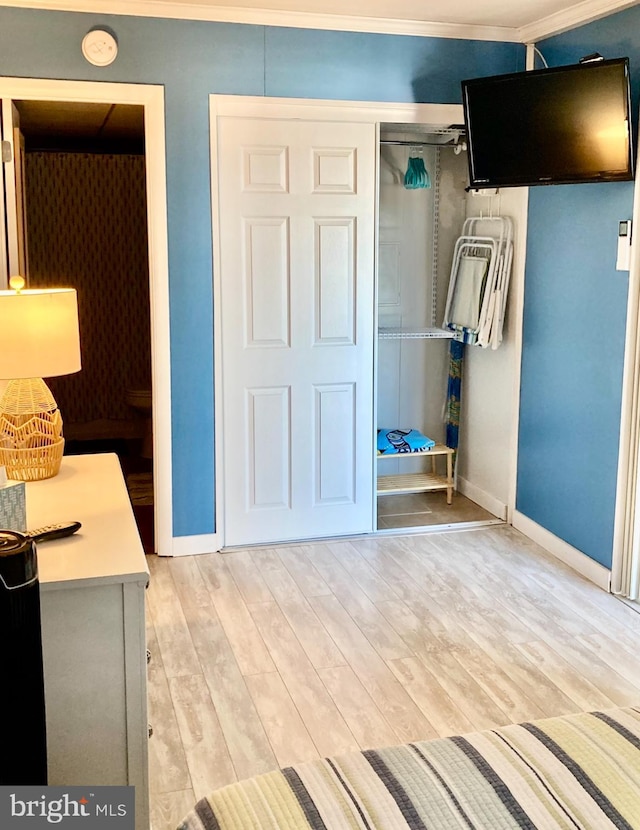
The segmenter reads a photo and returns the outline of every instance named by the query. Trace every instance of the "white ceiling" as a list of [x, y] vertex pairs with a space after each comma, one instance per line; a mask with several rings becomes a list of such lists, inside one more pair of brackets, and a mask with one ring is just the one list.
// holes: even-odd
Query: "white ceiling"
[[640, 0], [510, 0], [0, 0], [0, 5], [19, 7], [190, 19], [227, 21], [291, 26], [409, 34], [511, 41], [528, 43], [599, 18], [618, 10], [639, 4]]

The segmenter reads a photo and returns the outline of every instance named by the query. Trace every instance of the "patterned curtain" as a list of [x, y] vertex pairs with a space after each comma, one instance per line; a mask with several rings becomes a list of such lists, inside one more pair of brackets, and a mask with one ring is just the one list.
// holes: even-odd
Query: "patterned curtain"
[[77, 288], [83, 369], [75, 375], [51, 379], [49, 383], [62, 412], [66, 425], [106, 421], [133, 420], [133, 413], [124, 400], [127, 388], [151, 388], [150, 347], [150, 317], [145, 172], [144, 156], [53, 152], [33, 152], [26, 156], [27, 227], [30, 287], [69, 286]]

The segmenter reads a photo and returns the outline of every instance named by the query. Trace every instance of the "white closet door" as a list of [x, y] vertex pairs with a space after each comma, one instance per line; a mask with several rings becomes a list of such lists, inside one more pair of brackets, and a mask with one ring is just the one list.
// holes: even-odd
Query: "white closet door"
[[372, 531], [373, 517], [373, 382], [375, 125], [219, 117], [218, 154], [222, 319], [225, 545], [237, 545]]

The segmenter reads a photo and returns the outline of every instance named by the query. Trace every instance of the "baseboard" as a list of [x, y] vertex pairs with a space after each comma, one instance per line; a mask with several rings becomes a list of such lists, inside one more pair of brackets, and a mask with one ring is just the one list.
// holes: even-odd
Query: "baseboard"
[[585, 554], [559, 538], [515, 509], [512, 518], [513, 527], [538, 544], [548, 552], [560, 560], [605, 591], [610, 592], [611, 571]]
[[[212, 534], [207, 534], [179, 537], [173, 537], [172, 542], [171, 551], [165, 555], [180, 556], [196, 555], [220, 551], [222, 545], [218, 534], [214, 533]], [[162, 551], [158, 553], [162, 556]]]
[[460, 476], [457, 476], [456, 489], [462, 494], [499, 519], [506, 520], [507, 514], [507, 505]]

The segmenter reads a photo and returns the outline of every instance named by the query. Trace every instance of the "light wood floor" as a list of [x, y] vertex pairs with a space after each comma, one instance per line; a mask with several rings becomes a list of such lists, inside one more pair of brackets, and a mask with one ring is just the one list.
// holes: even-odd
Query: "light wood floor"
[[377, 496], [377, 526], [379, 530], [402, 529], [448, 525], [466, 522], [496, 521], [496, 517], [460, 493], [454, 493], [452, 504], [448, 505], [446, 501], [446, 492], [437, 491], [433, 492]]
[[172, 829], [197, 799], [216, 787], [287, 764], [357, 749], [446, 735], [575, 711], [640, 703], [640, 664], [637, 658], [640, 615], [552, 559], [509, 526], [494, 526], [477, 530], [313, 544], [169, 559], [148, 557], [152, 576], [148, 594], [148, 640], [153, 656], [149, 668], [151, 806], [153, 830]]

